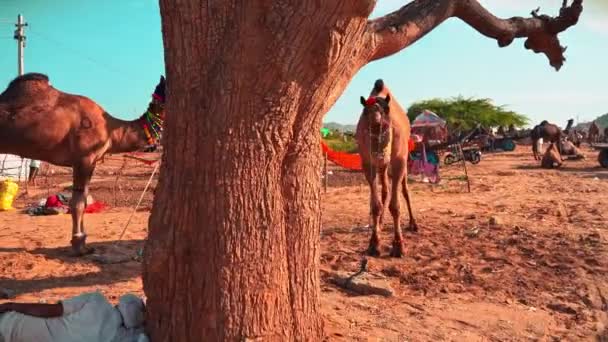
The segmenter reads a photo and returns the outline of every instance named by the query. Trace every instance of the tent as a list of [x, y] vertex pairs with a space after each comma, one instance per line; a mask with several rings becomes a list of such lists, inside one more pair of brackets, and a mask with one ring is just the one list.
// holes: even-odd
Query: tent
[[439, 126], [443, 128], [446, 126], [446, 121], [441, 118], [435, 113], [429, 110], [425, 110], [416, 117], [412, 123], [412, 127], [416, 127], [425, 126], [425, 127], [432, 126]]
[[16, 180], [21, 179], [27, 179], [29, 172], [29, 165], [32, 160], [22, 158], [18, 156], [14, 155], [6, 154], [0, 154], [0, 178], [11, 178]]
[[412, 123], [412, 133], [420, 136], [423, 141], [430, 141], [432, 140], [440, 142], [447, 142], [448, 137], [447, 126], [447, 122], [441, 118], [435, 113], [429, 110], [425, 110], [415, 118]]

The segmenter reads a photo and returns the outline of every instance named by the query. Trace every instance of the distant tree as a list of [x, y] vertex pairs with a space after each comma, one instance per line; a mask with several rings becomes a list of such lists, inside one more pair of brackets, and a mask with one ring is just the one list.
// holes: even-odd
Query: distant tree
[[598, 117], [594, 120], [598, 125], [601, 129], [602, 128], [608, 127], [608, 113]]
[[437, 98], [428, 100], [419, 101], [411, 105], [408, 110], [408, 115], [411, 121], [426, 109], [434, 112], [447, 121], [450, 127], [458, 127], [464, 130], [473, 129], [478, 123], [485, 127], [496, 127], [500, 126], [507, 127], [511, 125], [518, 127], [524, 126], [530, 121], [525, 115], [509, 110], [504, 106], [496, 106], [491, 99], [485, 98], [465, 98], [460, 96], [448, 99], [441, 99]]

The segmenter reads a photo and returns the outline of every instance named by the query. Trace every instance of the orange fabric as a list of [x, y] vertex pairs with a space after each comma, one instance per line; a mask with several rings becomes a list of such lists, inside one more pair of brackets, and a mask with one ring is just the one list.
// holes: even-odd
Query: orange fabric
[[360, 156], [357, 153], [353, 154], [335, 151], [331, 149], [321, 140], [322, 151], [326, 154], [328, 159], [338, 165], [347, 169], [353, 170], [357, 171], [362, 170], [362, 164]]
[[[333, 150], [322, 141], [321, 142], [321, 146], [324, 153], [327, 154], [327, 159], [338, 165], [347, 169], [358, 171], [362, 170], [362, 162], [359, 154], [357, 153], [352, 154], [336, 151]], [[408, 148], [410, 152], [415, 150], [415, 143], [411, 137], [408, 143]]]
[[415, 150], [415, 144], [414, 140], [410, 137], [408, 143], [408, 151], [410, 152]]

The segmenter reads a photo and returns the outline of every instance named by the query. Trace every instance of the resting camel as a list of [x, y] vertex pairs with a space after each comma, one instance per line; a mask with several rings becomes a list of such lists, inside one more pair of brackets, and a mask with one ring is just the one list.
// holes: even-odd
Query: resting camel
[[549, 169], [561, 167], [562, 163], [562, 158], [555, 144], [551, 143], [542, 158], [541, 163], [541, 167]]
[[551, 143], [556, 143], [558, 150], [561, 150], [560, 146], [561, 142], [562, 134], [562, 130], [556, 125], [548, 123], [546, 120], [533, 128], [531, 132], [533, 154], [536, 161], [541, 159], [539, 151], [538, 143], [540, 139], [542, 139]]
[[103, 108], [87, 97], [65, 93], [52, 87], [47, 76], [39, 73], [31, 73], [15, 78], [0, 95], [0, 153], [14, 154], [26, 158], [44, 161], [73, 169], [73, 194], [70, 204], [72, 223], [71, 255], [78, 256], [91, 253], [93, 249], [86, 246], [86, 237], [83, 219], [90, 181], [97, 162], [107, 153], [118, 153], [136, 151], [157, 143], [161, 132], [164, 113], [165, 80], [162, 76], [147, 110], [139, 119], [132, 121], [120, 120], [109, 115]]
[[[391, 93], [382, 80], [377, 80], [368, 99], [361, 97], [361, 102], [363, 109], [356, 130], [356, 138], [364, 172], [370, 187], [371, 193], [370, 203], [372, 216], [372, 234], [367, 253], [372, 256], [379, 256], [379, 240], [378, 233], [387, 200], [390, 192], [391, 197], [389, 207], [394, 223], [394, 237], [390, 257], [402, 257], [404, 253], [403, 239], [400, 224], [400, 214], [399, 191], [401, 186], [407, 205], [409, 216], [409, 230], [417, 231], [417, 225], [413, 215], [407, 183], [407, 171], [408, 143], [410, 136], [410, 125], [405, 112], [391, 95]], [[378, 190], [378, 178], [382, 183], [381, 199]], [[390, 167], [391, 188], [389, 193], [389, 169]]]
[[591, 124], [588, 131], [588, 140], [589, 144], [597, 143], [599, 141], [600, 135], [600, 129], [594, 120]]

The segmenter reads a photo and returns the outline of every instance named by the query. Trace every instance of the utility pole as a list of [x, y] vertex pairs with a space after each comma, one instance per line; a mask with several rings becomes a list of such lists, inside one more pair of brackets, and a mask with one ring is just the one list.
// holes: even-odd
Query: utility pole
[[14, 34], [14, 39], [17, 40], [18, 48], [18, 75], [20, 76], [24, 74], [24, 52], [26, 36], [24, 34], [24, 27], [29, 25], [23, 21], [25, 20], [20, 13], [17, 18], [17, 22], [15, 25], [17, 28]]
[[[17, 18], [16, 29], [14, 33], [14, 39], [17, 40], [18, 58], [18, 75], [21, 76], [24, 74], [24, 52], [26, 36], [24, 34], [24, 27], [28, 25], [24, 20], [23, 16], [20, 13]], [[24, 159], [22, 156], [20, 166], [18, 170], [18, 181], [20, 183], [23, 169]], [[28, 174], [24, 174], [25, 180], [27, 182]], [[26, 184], [26, 193], [27, 191], [27, 183]]]

